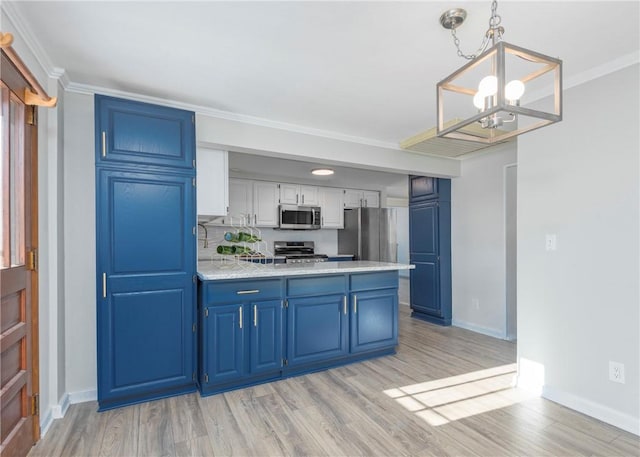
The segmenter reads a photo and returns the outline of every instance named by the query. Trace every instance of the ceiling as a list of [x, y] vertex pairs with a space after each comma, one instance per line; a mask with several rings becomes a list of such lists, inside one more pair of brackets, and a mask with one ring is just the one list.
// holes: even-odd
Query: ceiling
[[[462, 2], [453, 0], [445, 2], [116, 2], [76, 1], [14, 2], [12, 10], [50, 58], [52, 65], [65, 69], [72, 83], [136, 93], [235, 113], [397, 145], [402, 140], [435, 125], [435, 83], [466, 62], [458, 57], [449, 32], [439, 25], [439, 16], [444, 10], [460, 6], [468, 10], [467, 22], [457, 31], [464, 51], [470, 53], [478, 47], [488, 25], [490, 1]], [[505, 30], [504, 40], [564, 60], [564, 83], [581, 78], [589, 70], [639, 51], [639, 2], [577, 1], [518, 2], [502, 0], [497, 7]]]

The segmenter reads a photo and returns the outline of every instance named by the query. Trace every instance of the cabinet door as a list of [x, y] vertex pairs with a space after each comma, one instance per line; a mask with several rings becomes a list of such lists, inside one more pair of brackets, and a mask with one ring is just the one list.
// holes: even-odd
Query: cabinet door
[[348, 348], [348, 313], [345, 294], [314, 297], [296, 298], [289, 299], [288, 316], [288, 362], [290, 366], [294, 366], [339, 357], [347, 354]]
[[350, 352], [362, 352], [396, 346], [398, 342], [397, 328], [398, 304], [398, 289], [389, 289], [351, 293], [351, 333]]
[[299, 188], [300, 187], [296, 184], [283, 183], [279, 185], [279, 199], [281, 204], [294, 204], [292, 205], [300, 204]]
[[199, 148], [197, 151], [197, 176], [196, 180], [197, 192], [197, 214], [205, 216], [223, 216], [227, 214], [229, 207], [229, 200], [228, 193], [229, 189], [228, 172], [228, 155], [227, 151]]
[[418, 205], [410, 206], [409, 211], [410, 249], [410, 254], [412, 259], [416, 253], [421, 256], [420, 260], [435, 261], [438, 255], [438, 211], [439, 205], [436, 201]]
[[96, 164], [123, 163], [143, 165], [151, 165], [193, 170], [195, 166], [195, 116], [193, 112], [122, 99], [96, 95], [95, 100], [96, 126]]
[[411, 285], [411, 307], [418, 311], [441, 317], [443, 312], [440, 297], [440, 257], [439, 246], [440, 242], [439, 223], [439, 215], [440, 203], [436, 201], [426, 201], [428, 202], [410, 206], [409, 210], [410, 222], [410, 261], [416, 268], [410, 271]]
[[319, 196], [318, 192], [319, 190], [317, 186], [312, 186], [300, 185], [300, 204], [308, 206], [319, 206]]
[[326, 188], [320, 188], [320, 200], [322, 224], [322, 228], [344, 228], [344, 193], [342, 189]]
[[270, 372], [277, 372], [281, 369], [283, 356], [282, 351], [282, 321], [283, 309], [281, 300], [272, 300], [267, 301], [251, 303], [251, 341], [250, 362], [251, 374], [260, 374]]
[[440, 298], [440, 275], [438, 261], [418, 261], [412, 260], [411, 263], [415, 265], [415, 269], [410, 270], [410, 300], [412, 309], [438, 317], [443, 317], [443, 311]]
[[380, 193], [376, 191], [363, 191], [363, 207], [376, 208], [380, 207]]
[[204, 389], [212, 384], [228, 382], [241, 378], [244, 374], [244, 341], [243, 334], [245, 323], [243, 313], [244, 309], [242, 304], [230, 304], [228, 305], [216, 305], [205, 308], [203, 320], [203, 362], [201, 381]]
[[96, 213], [97, 241], [97, 303], [98, 399], [102, 409], [129, 403], [138, 399], [161, 395], [194, 385], [192, 379], [195, 369], [193, 324], [195, 316], [193, 276], [195, 272], [196, 256], [194, 239], [191, 234], [195, 223], [195, 198], [192, 180], [190, 176], [118, 171], [98, 168]]
[[251, 224], [261, 227], [278, 227], [278, 197], [279, 193], [277, 183], [258, 181], [254, 181], [253, 188], [253, 200], [254, 218]]
[[344, 202], [345, 208], [358, 208], [362, 206], [363, 200], [363, 192], [358, 190], [348, 189], [344, 189]]
[[225, 223], [238, 225], [253, 224], [253, 182], [249, 180], [235, 179], [229, 179], [229, 217], [225, 218]]

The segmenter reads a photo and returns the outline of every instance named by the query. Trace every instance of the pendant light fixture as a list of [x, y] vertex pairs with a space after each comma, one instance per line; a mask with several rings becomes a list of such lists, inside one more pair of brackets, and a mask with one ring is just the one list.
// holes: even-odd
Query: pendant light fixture
[[470, 61], [437, 84], [437, 136], [486, 143], [497, 143], [538, 128], [560, 121], [562, 117], [562, 61], [503, 41], [504, 28], [500, 24], [502, 19], [497, 13], [497, 1], [493, 0], [489, 25], [480, 47], [474, 54], [464, 54], [460, 48], [460, 41], [456, 35], [456, 29], [466, 20], [467, 12], [460, 8], [448, 10], [441, 15], [440, 22], [443, 27], [450, 30], [459, 56]]

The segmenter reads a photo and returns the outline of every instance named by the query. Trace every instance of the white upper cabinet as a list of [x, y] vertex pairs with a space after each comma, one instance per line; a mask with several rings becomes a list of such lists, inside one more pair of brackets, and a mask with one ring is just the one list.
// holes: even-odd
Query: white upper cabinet
[[345, 208], [371, 207], [375, 208], [380, 207], [380, 193], [377, 191], [366, 191], [354, 189], [344, 189], [345, 199]]
[[380, 193], [376, 191], [363, 191], [363, 206], [366, 207], [376, 208], [380, 207]]
[[280, 183], [280, 204], [287, 204], [311, 206], [315, 206], [319, 205], [319, 201], [318, 192], [319, 188], [315, 186], [302, 185], [286, 183]]
[[253, 223], [253, 220], [249, 221], [253, 216], [253, 181], [249, 180], [229, 178], [229, 206], [228, 217], [224, 221], [225, 224], [246, 224]]
[[342, 189], [321, 187], [319, 190], [319, 195], [321, 210], [321, 224], [322, 228], [336, 228], [340, 229], [344, 228], [344, 192]]
[[219, 216], [226, 215], [229, 206], [228, 155], [227, 151], [218, 150], [203, 148], [198, 148], [196, 152], [197, 168], [196, 167], [197, 199], [197, 214], [204, 216]]
[[277, 183], [261, 181], [254, 181], [253, 190], [253, 202], [254, 216], [253, 225], [260, 227], [276, 227], [279, 225], [278, 214], [278, 209], [279, 189]]
[[227, 217], [223, 219], [223, 224], [228, 225], [247, 225], [261, 227], [278, 227], [278, 203], [279, 193], [278, 184], [273, 182], [257, 181], [231, 178], [229, 181], [229, 212]]

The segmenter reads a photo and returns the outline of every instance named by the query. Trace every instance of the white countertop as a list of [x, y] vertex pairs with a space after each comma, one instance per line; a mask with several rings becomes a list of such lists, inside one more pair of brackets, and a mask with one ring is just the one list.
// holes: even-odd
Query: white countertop
[[414, 269], [415, 265], [369, 261], [331, 262], [324, 262], [301, 264], [256, 264], [248, 262], [237, 263], [233, 262], [207, 261], [198, 261], [198, 277], [203, 280], [243, 279], [261, 277], [293, 276], [306, 275], [339, 274], [347, 273], [404, 270]]

